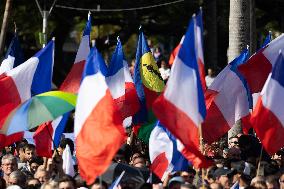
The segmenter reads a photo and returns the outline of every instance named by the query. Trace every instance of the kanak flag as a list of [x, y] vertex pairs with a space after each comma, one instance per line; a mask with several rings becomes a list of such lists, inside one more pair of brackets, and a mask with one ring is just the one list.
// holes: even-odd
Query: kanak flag
[[151, 162], [151, 171], [152, 171], [163, 181], [168, 175], [168, 173], [170, 173], [174, 171], [187, 171], [189, 166], [189, 162], [182, 154], [182, 150], [184, 150], [180, 148], [181, 144], [171, 133], [158, 122], [157, 124], [152, 131], [150, 136], [149, 143], [149, 154]]
[[275, 61], [273, 68], [272, 73], [270, 73], [262, 90], [259, 98], [251, 117], [251, 122], [254, 129], [265, 149], [271, 156], [284, 146], [284, 142], [283, 138], [284, 134], [284, 105], [283, 101], [284, 89], [284, 60], [283, 55], [280, 50], [280, 53]]
[[[25, 62], [21, 64], [15, 68], [8, 71], [0, 75], [0, 89], [1, 93], [0, 104], [0, 126], [2, 127], [7, 117], [11, 111], [15, 109], [18, 105], [27, 100], [33, 95], [39, 94], [51, 90], [52, 75], [54, 52], [54, 41], [51, 41], [41, 50], [32, 57]], [[0, 143], [5, 145], [9, 145], [20, 138], [8, 140], [7, 136], [1, 135], [1, 140], [5, 140], [7, 143], [0, 142]], [[15, 134], [10, 136], [19, 135], [23, 136], [23, 133], [19, 134]]]
[[252, 105], [252, 97], [249, 89], [245, 80], [241, 74], [237, 71], [237, 66], [243, 64], [247, 59], [249, 54], [248, 49], [245, 49], [240, 56], [236, 58], [221, 71], [214, 80], [205, 93], [206, 105], [207, 114], [205, 120], [202, 125], [203, 138], [206, 142], [211, 143], [217, 140], [222, 137], [226, 132], [232, 128], [237, 121], [247, 116], [250, 114], [249, 110]]
[[[180, 140], [187, 150], [197, 157], [204, 158], [199, 149], [199, 127], [204, 119], [206, 114], [206, 109], [204, 100], [204, 96], [199, 74], [195, 47], [194, 32], [195, 27], [192, 19], [187, 30], [184, 41], [181, 47], [171, 70], [171, 75], [167, 83], [167, 85], [164, 91], [157, 99], [154, 103], [153, 108], [154, 113], [160, 121], [176, 138]], [[199, 167], [205, 167], [205, 162], [204, 164]]]
[[118, 40], [117, 45], [110, 62], [108, 68], [106, 65], [105, 69], [107, 73], [106, 74], [106, 81], [113, 97], [122, 115], [123, 120], [124, 119], [130, 116], [132, 116], [139, 110], [140, 104], [139, 106], [139, 101], [135, 87], [134, 83], [130, 74], [129, 68], [126, 60], [124, 55], [122, 45], [119, 39]]
[[85, 27], [81, 41], [76, 56], [75, 61], [70, 71], [64, 81], [60, 86], [60, 90], [67, 92], [73, 93], [77, 93], [82, 79], [82, 75], [85, 63], [87, 58], [90, 51], [90, 34], [92, 25], [91, 24], [91, 16], [89, 12], [88, 16], [88, 20]]
[[79, 169], [80, 174], [84, 180], [86, 180], [87, 184], [92, 184], [98, 176], [102, 174], [108, 167], [117, 151], [126, 140], [126, 136], [125, 131], [122, 125], [122, 118], [112, 97], [106, 81], [105, 76], [101, 69], [103, 64], [105, 64], [103, 59], [95, 47], [91, 49], [91, 51], [86, 63], [83, 74], [83, 79], [79, 90], [75, 114], [75, 126], [74, 130], [76, 141], [76, 156], [78, 160]]

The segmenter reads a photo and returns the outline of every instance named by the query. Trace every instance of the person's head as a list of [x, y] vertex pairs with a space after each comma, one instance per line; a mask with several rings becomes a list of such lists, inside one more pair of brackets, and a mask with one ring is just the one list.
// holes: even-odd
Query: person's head
[[227, 156], [228, 159], [241, 160], [241, 150], [236, 146], [229, 148]]
[[165, 60], [161, 60], [161, 68], [168, 68], [168, 65]]
[[23, 140], [17, 143], [16, 144], [16, 150], [19, 158], [21, 162], [24, 162], [25, 160], [24, 146], [28, 144], [29, 143], [25, 140]]
[[182, 184], [184, 184], [184, 179], [182, 177], [178, 176], [177, 176], [175, 177], [174, 177], [169, 180], [168, 187], [170, 189], [180, 189]]
[[255, 183], [260, 182], [265, 182], [265, 177], [263, 176], [257, 176], [255, 177], [251, 180], [251, 184], [249, 185], [253, 186]]
[[50, 179], [49, 173], [45, 170], [41, 169], [38, 169], [34, 175], [34, 178], [38, 179], [40, 182], [42, 184], [46, 182]]
[[98, 179], [96, 179], [94, 183], [91, 185], [90, 189], [108, 189], [108, 186], [106, 182], [105, 181], [101, 181]]
[[35, 173], [40, 165], [43, 163], [41, 158], [37, 157], [33, 158], [32, 159], [30, 162], [30, 169], [32, 174], [36, 174]]
[[74, 143], [71, 139], [67, 138], [62, 138], [59, 145], [58, 149], [59, 155], [62, 155], [64, 150], [66, 147], [66, 145], [69, 145], [70, 150], [72, 155], [73, 155], [74, 149]]
[[222, 185], [220, 183], [214, 182], [210, 184], [210, 188], [213, 189], [222, 189]]
[[227, 168], [218, 168], [214, 173], [214, 177], [216, 178], [216, 182], [221, 184], [224, 189], [230, 188], [231, 180], [233, 173], [233, 171]]
[[52, 180], [53, 181], [49, 181], [43, 184], [42, 185], [40, 189], [58, 189], [58, 183], [56, 181]]
[[41, 184], [39, 180], [34, 178], [31, 178], [26, 181], [26, 186], [35, 186], [33, 187], [38, 188], [42, 185]]
[[12, 172], [17, 170], [17, 162], [16, 157], [15, 157], [11, 154], [7, 154], [2, 157], [1, 164], [1, 168], [4, 174], [4, 175], [9, 176]]
[[188, 184], [181, 184], [181, 185], [180, 189], [196, 189], [196, 187], [192, 184], [186, 183]]
[[183, 177], [185, 183], [189, 183], [192, 184], [193, 182], [194, 176], [195, 178], [196, 171], [194, 169], [190, 169], [187, 171], [182, 171], [180, 175], [182, 177]]
[[208, 183], [210, 184], [214, 182], [215, 182], [215, 180], [214, 173], [217, 168], [216, 166], [213, 166], [207, 169], [207, 175], [206, 175]]
[[272, 175], [268, 176], [266, 178], [266, 184], [268, 189], [279, 189], [280, 185], [276, 176]]
[[17, 185], [23, 188], [25, 187], [26, 179], [26, 178], [25, 174], [18, 170], [15, 171], [14, 171], [9, 175], [8, 184], [11, 185]]
[[229, 140], [229, 145], [228, 143], [229, 148], [231, 148], [235, 146], [238, 146], [239, 145], [238, 141], [238, 137], [236, 136], [232, 136], [234, 137], [230, 137]]
[[207, 72], [208, 70], [208, 76], [213, 76], [214, 73], [212, 68], [208, 68]]
[[280, 189], [284, 189], [284, 174], [283, 172], [279, 179], [280, 187]]
[[142, 156], [135, 158], [133, 161], [133, 166], [136, 167], [140, 168], [145, 167], [146, 167], [146, 162], [143, 156]]
[[58, 180], [58, 188], [61, 189], [74, 189], [76, 188], [76, 184], [74, 179], [70, 176], [68, 175], [66, 175], [62, 177]]
[[87, 187], [86, 181], [84, 180], [83, 179], [80, 175], [79, 173], [78, 175], [76, 175], [74, 179], [76, 184], [77, 189], [78, 188], [83, 187]]
[[23, 149], [25, 155], [25, 159], [28, 163], [29, 162], [34, 158], [35, 158], [36, 155], [35, 150], [35, 146], [32, 144], [26, 144]]

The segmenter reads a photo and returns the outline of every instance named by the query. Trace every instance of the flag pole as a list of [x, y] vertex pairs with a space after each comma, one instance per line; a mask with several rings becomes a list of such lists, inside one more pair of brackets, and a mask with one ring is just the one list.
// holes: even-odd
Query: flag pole
[[[204, 154], [204, 147], [203, 142], [202, 129], [201, 122], [198, 126], [199, 130], [199, 136], [200, 146], [200, 150], [203, 156]], [[205, 169], [203, 168], [201, 168], [202, 176], [202, 189], [205, 189]], [[195, 12], [192, 16], [192, 19], [194, 23], [194, 26], [196, 26], [196, 15]], [[202, 9], [200, 6], [200, 11], [202, 11]], [[197, 27], [194, 27], [194, 31], [195, 29]], [[196, 31], [195, 32], [196, 34]]]
[[259, 176], [260, 169], [262, 156], [263, 152], [263, 145], [261, 148], [261, 152], [260, 153], [258, 165], [257, 172], [256, 176]]

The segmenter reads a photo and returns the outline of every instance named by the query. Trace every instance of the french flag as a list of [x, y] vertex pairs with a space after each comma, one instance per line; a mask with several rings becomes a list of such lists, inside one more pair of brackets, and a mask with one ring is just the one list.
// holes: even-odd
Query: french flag
[[211, 143], [217, 140], [230, 130], [237, 121], [247, 116], [250, 114], [249, 110], [252, 106], [252, 98], [247, 83], [237, 69], [238, 65], [243, 64], [248, 58], [249, 53], [247, 48], [240, 54], [240, 56], [236, 58], [221, 71], [217, 76], [213, 82], [205, 92], [206, 104], [207, 113], [206, 118], [202, 125], [202, 131], [203, 137], [206, 142]]
[[195, 48], [195, 40], [193, 40], [195, 26], [194, 25], [194, 21], [192, 20], [186, 33], [184, 41], [181, 47], [171, 70], [171, 76], [163, 93], [158, 97], [153, 106], [153, 111], [162, 124], [176, 137], [181, 141], [185, 148], [189, 150], [192, 154], [204, 159], [204, 158], [199, 149], [199, 127], [204, 119], [206, 114], [206, 109], [204, 100], [204, 96], [199, 74]]
[[107, 169], [117, 151], [126, 140], [126, 136], [125, 131], [122, 125], [122, 118], [112, 97], [106, 81], [105, 76], [101, 70], [102, 67], [105, 63], [102, 57], [94, 46], [91, 50], [86, 63], [83, 74], [83, 79], [79, 90], [75, 114], [75, 125], [74, 130], [76, 141], [76, 155], [78, 162], [80, 174], [85, 181], [89, 184], [93, 183], [95, 179]]
[[[198, 65], [198, 69], [203, 90], [204, 92], [206, 88], [205, 75], [204, 59], [203, 44], [203, 27], [202, 14], [202, 10], [201, 8], [199, 12], [196, 16], [194, 15], [193, 14], [194, 28], [194, 37], [195, 45], [194, 43], [195, 49], [195, 53]], [[174, 62], [175, 58], [179, 51], [184, 40], [184, 36], [183, 36], [179, 44], [173, 51], [170, 56], [169, 63], [171, 66]]]
[[278, 56], [279, 49], [280, 50], [284, 51], [284, 34], [282, 34], [282, 35], [273, 40], [265, 47], [260, 50], [249, 58], [249, 59], [246, 63], [239, 66], [238, 65], [238, 69], [241, 74], [245, 79], [247, 82], [252, 94], [254, 99], [256, 99], [258, 95], [258, 94], [262, 89], [267, 78], [272, 69], [272, 68], [275, 63]]
[[47, 157], [51, 158], [52, 156], [52, 147], [57, 148], [58, 148], [61, 138], [61, 136], [64, 131], [66, 124], [68, 120], [69, 113], [67, 113], [62, 116], [58, 117], [58, 118], [51, 122], [47, 122], [39, 126], [33, 136], [34, 142], [35, 142], [36, 150], [37, 155], [41, 157]]
[[182, 43], [183, 43], [184, 37], [185, 36], [183, 36], [180, 42], [174, 49], [171, 53], [170, 56], [169, 61], [169, 65], [171, 65], [172, 66], [174, 62], [175, 58], [176, 57], [178, 53]]
[[82, 75], [85, 63], [90, 51], [90, 34], [92, 25], [91, 24], [91, 15], [89, 12], [88, 16], [88, 20], [85, 27], [79, 48], [76, 55], [75, 61], [70, 71], [64, 81], [60, 86], [60, 90], [67, 92], [73, 93], [77, 93], [82, 79]]
[[280, 52], [275, 61], [272, 72], [270, 73], [262, 90], [259, 98], [251, 117], [251, 122], [256, 133], [264, 147], [267, 152], [272, 155], [282, 148], [284, 146], [284, 142], [283, 138], [284, 134], [284, 117], [283, 119], [284, 111], [283, 105], [284, 85], [284, 62], [283, 55], [280, 50]]
[[5, 56], [5, 58], [2, 62], [1, 66], [0, 67], [0, 74], [1, 74], [16, 67], [25, 61], [24, 60], [22, 49], [21, 50], [19, 39], [17, 34], [15, 31], [14, 37], [13, 37]]
[[138, 97], [133, 80], [132, 79], [127, 62], [124, 55], [122, 45], [119, 39], [118, 40], [117, 45], [110, 62], [108, 67], [106, 66], [105, 68], [107, 73], [106, 74], [106, 81], [113, 97], [122, 115], [123, 120], [124, 119], [128, 117], [133, 115], [139, 110], [140, 104]]
[[189, 164], [188, 160], [182, 155], [182, 149], [180, 148], [181, 144], [171, 133], [158, 122], [156, 126], [153, 129], [150, 136], [149, 143], [149, 152], [151, 163], [151, 170], [163, 181], [168, 175], [168, 173], [175, 171], [184, 171], [188, 170]]
[[[39, 94], [50, 90], [51, 88], [52, 75], [54, 52], [54, 41], [52, 40], [41, 50], [34, 56], [26, 61], [15, 68], [4, 73], [0, 75], [0, 91], [2, 91], [0, 101], [0, 126], [2, 127], [6, 119], [10, 112], [14, 109], [21, 103], [29, 99], [33, 95]], [[8, 145], [16, 141], [7, 139], [5, 145]], [[3, 134], [0, 140], [6, 138]], [[2, 146], [5, 143], [1, 142]]]
[[193, 16], [194, 24], [194, 39], [195, 43], [196, 57], [198, 65], [199, 72], [201, 83], [204, 92], [206, 88], [205, 75], [204, 59], [203, 46], [203, 23], [202, 18], [203, 18], [202, 14], [202, 10], [201, 7], [199, 13], [195, 16]]

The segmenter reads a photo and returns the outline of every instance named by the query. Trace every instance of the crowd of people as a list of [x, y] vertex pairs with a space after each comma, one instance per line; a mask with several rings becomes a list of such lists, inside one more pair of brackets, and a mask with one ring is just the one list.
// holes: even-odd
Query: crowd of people
[[[35, 147], [24, 139], [13, 146], [6, 147], [2, 152], [1, 161], [1, 173], [0, 188], [10, 188], [53, 189], [57, 188], [62, 189], [88, 188], [95, 189], [107, 189], [123, 170], [127, 171], [120, 183], [119, 188], [125, 189], [136, 188], [146, 189], [150, 188], [187, 189], [208, 188], [215, 189], [244, 188], [267, 189], [284, 189], [284, 151], [279, 151], [276, 155], [270, 156], [262, 149], [261, 145], [256, 137], [252, 135], [243, 135], [233, 136], [228, 140], [225, 138], [211, 145], [205, 144], [205, 153], [207, 158], [213, 161], [212, 166], [207, 169], [196, 169], [189, 164], [186, 170], [170, 172], [162, 181], [150, 171], [151, 164], [149, 158], [147, 146], [132, 134], [129, 134], [130, 140], [122, 146], [113, 159], [111, 167], [116, 167], [116, 170], [107, 170], [105, 174], [97, 179], [91, 186], [88, 186], [80, 176], [76, 161], [74, 144], [72, 140], [67, 138], [62, 138], [58, 149], [54, 150], [54, 154], [52, 158], [37, 157]], [[68, 144], [74, 157], [74, 167], [76, 171], [76, 175], [72, 176], [65, 173], [62, 167], [62, 153]], [[107, 178], [112, 174], [111, 179]], [[143, 179], [136, 179], [138, 177]]]

